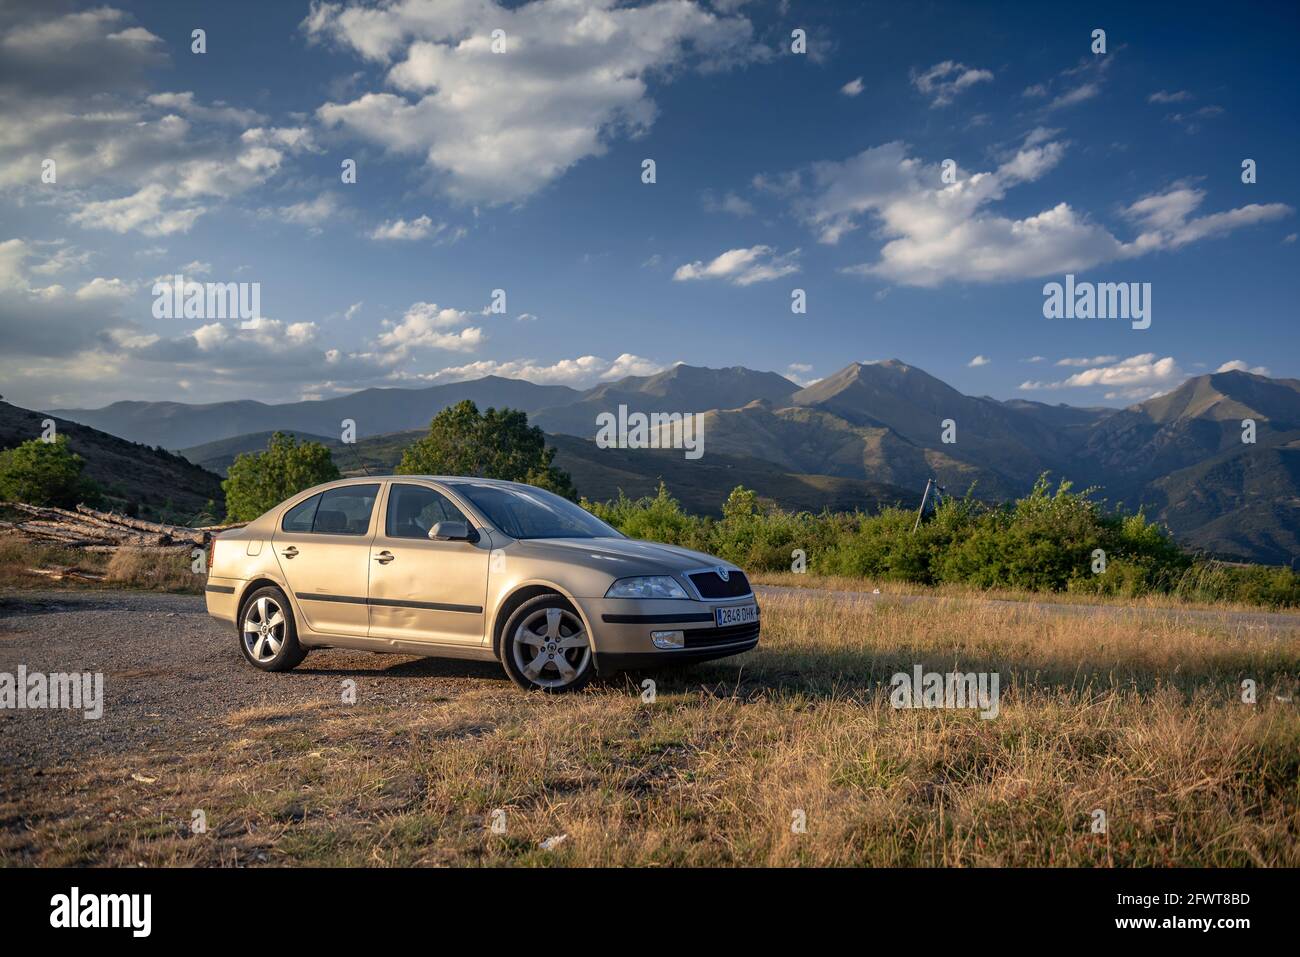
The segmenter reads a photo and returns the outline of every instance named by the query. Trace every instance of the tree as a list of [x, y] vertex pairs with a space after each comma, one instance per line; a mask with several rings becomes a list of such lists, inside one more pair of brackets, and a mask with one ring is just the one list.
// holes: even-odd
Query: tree
[[243, 453], [237, 456], [222, 484], [226, 499], [228, 522], [251, 521], [291, 496], [307, 488], [339, 478], [340, 474], [327, 447], [317, 442], [298, 442], [294, 436], [277, 431], [272, 436], [266, 450], [260, 453]]
[[397, 469], [398, 474], [466, 475], [522, 482], [552, 491], [576, 502], [577, 494], [569, 474], [553, 465], [555, 450], [546, 446], [544, 433], [537, 427], [529, 427], [525, 413], [519, 410], [489, 408], [481, 413], [473, 401], [465, 400], [439, 412], [431, 422], [428, 434], [407, 447]]
[[0, 499], [21, 502], [34, 505], [72, 508], [81, 503], [94, 504], [99, 498], [98, 486], [82, 475], [85, 465], [84, 459], [70, 449], [66, 435], [58, 435], [52, 443], [35, 438], [0, 453]]

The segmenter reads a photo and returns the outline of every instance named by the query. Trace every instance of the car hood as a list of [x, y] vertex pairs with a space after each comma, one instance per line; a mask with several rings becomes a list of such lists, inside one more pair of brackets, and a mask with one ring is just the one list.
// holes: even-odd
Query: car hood
[[599, 538], [562, 538], [517, 540], [511, 547], [522, 555], [577, 563], [593, 569], [606, 571], [614, 578], [651, 574], [673, 574], [721, 565], [729, 569], [736, 568], [733, 564], [703, 553], [675, 546], [628, 538], [603, 537]]

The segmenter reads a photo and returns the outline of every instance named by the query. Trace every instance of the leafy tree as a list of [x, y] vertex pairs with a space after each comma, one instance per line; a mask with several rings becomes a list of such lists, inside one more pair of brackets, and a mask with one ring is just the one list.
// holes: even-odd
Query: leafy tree
[[522, 482], [546, 489], [576, 502], [577, 494], [569, 474], [553, 465], [555, 450], [546, 446], [544, 433], [537, 427], [529, 427], [525, 413], [518, 410], [488, 408], [481, 414], [473, 401], [465, 400], [438, 413], [431, 422], [429, 433], [406, 448], [396, 471], [400, 474], [466, 475]]
[[81, 503], [93, 504], [99, 497], [99, 487], [82, 475], [85, 465], [84, 459], [70, 449], [66, 435], [58, 435], [53, 442], [33, 439], [0, 453], [0, 499], [42, 506], [72, 508]]
[[320, 443], [307, 441], [299, 443], [294, 436], [277, 431], [271, 438], [266, 451], [259, 453], [244, 453], [237, 456], [222, 484], [226, 499], [228, 521], [251, 521], [292, 495], [307, 488], [339, 478], [340, 474], [327, 447]]

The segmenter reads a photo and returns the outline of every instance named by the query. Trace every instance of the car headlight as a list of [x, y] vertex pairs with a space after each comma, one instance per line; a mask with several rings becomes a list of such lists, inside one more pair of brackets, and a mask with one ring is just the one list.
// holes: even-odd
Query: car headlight
[[668, 599], [688, 599], [688, 595], [675, 579], [669, 576], [646, 576], [620, 579], [614, 582], [607, 591], [605, 598]]

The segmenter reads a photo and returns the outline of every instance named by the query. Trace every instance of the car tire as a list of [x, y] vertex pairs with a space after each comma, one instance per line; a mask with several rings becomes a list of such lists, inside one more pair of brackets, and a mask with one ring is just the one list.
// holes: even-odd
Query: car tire
[[281, 590], [273, 586], [265, 586], [252, 593], [241, 607], [238, 626], [240, 650], [247, 661], [260, 670], [274, 672], [288, 671], [297, 666], [307, 656], [297, 639], [296, 624], [289, 601]]
[[595, 675], [595, 664], [589, 636], [582, 618], [568, 601], [560, 594], [548, 593], [530, 599], [519, 606], [509, 617], [499, 639], [498, 656], [507, 674], [515, 685], [524, 690], [556, 694], [578, 691], [585, 687]]

